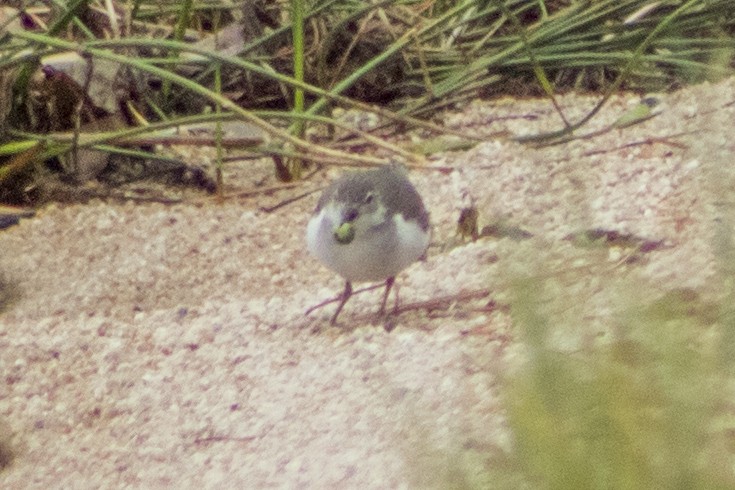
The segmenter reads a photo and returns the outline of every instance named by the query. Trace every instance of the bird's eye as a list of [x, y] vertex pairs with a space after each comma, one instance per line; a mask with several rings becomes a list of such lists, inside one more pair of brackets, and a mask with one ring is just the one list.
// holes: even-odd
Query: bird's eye
[[347, 222], [352, 222], [357, 219], [359, 212], [355, 209], [350, 209], [345, 213], [344, 217], [344, 221]]
[[371, 192], [367, 194], [364, 200], [364, 204], [370, 204], [373, 202], [374, 198], [374, 194]]

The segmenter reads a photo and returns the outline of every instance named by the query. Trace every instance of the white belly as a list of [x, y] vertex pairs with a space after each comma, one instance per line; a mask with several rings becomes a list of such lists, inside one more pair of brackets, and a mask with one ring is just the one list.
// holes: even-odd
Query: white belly
[[348, 281], [353, 282], [373, 282], [382, 281], [394, 276], [420, 258], [426, 251], [429, 241], [429, 234], [416, 223], [405, 221], [400, 214], [395, 215], [392, 223], [388, 223], [365, 230], [356, 230], [355, 237], [350, 243], [344, 244], [337, 242], [334, 237], [334, 230], [339, 218], [326, 207], [316, 216], [311, 219], [307, 228], [307, 243], [309, 252]]

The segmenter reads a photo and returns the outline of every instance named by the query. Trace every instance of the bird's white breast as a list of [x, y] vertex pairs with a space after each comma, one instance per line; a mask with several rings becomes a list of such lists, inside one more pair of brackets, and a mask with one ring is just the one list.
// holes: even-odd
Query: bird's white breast
[[341, 207], [330, 204], [322, 208], [310, 221], [307, 227], [307, 244], [309, 252], [330, 268], [350, 282], [381, 281], [394, 276], [420, 258], [427, 249], [429, 241], [429, 233], [421, 228], [417, 222], [405, 220], [401, 214], [394, 215], [391, 222], [384, 222], [384, 211], [355, 222], [355, 238], [349, 243], [345, 244], [335, 241], [334, 229], [341, 224]]

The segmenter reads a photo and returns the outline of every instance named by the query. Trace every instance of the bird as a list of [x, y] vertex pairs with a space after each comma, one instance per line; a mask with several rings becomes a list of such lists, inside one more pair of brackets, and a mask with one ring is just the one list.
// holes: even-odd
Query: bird
[[353, 293], [352, 284], [356, 282], [385, 282], [385, 289], [379, 313], [383, 315], [389, 294], [398, 273], [425, 256], [430, 240], [429, 215], [420, 195], [408, 178], [406, 168], [398, 163], [394, 162], [371, 170], [346, 173], [325, 189], [307, 226], [306, 240], [309, 253], [346, 280], [344, 290], [335, 300], [328, 301], [319, 306], [338, 300], [339, 304], [330, 321], [334, 326], [342, 309]]

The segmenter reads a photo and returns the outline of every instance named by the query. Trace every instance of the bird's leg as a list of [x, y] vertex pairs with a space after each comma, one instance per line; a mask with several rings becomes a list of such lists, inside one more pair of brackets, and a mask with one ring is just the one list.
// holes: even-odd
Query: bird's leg
[[397, 315], [399, 310], [400, 296], [400, 283], [396, 283], [393, 287], [394, 293], [394, 303], [392, 315]]
[[350, 282], [346, 280], [345, 287], [340, 298], [340, 303], [337, 308], [329, 324], [335, 325], [337, 318], [343, 307], [348, 300], [352, 294], [352, 287]]
[[385, 283], [385, 290], [381, 305], [379, 312], [381, 315], [384, 314], [387, 301], [391, 289], [395, 281], [395, 277], [389, 277]]

